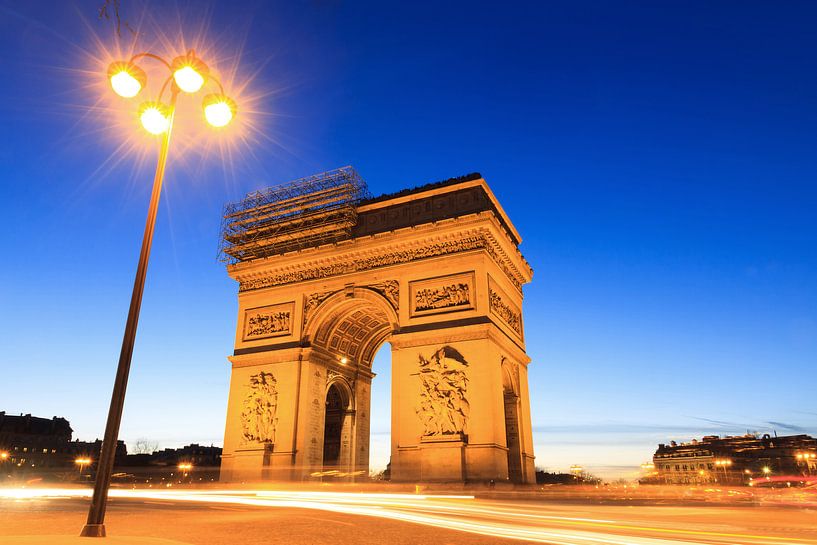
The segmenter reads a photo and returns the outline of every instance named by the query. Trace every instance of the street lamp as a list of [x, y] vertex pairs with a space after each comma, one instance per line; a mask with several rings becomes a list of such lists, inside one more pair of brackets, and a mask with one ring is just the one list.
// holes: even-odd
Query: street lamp
[[79, 466], [79, 471], [80, 475], [82, 474], [84, 467], [91, 464], [91, 459], [86, 457], [87, 458], [78, 458], [74, 460], [75, 464]]
[[[217, 87], [219, 94], [205, 97], [204, 106], [206, 120], [215, 127], [222, 127], [229, 123], [236, 114], [236, 103], [225, 95], [222, 85], [210, 72], [206, 64], [191, 50], [169, 62], [160, 56], [146, 52], [135, 55], [127, 61], [116, 61], [109, 66], [107, 74], [111, 86], [115, 93], [124, 98], [133, 98], [143, 90], [148, 82], [146, 72], [136, 64], [137, 60], [149, 58], [163, 64], [170, 74], [164, 81], [157, 100], [143, 103], [139, 109], [139, 117], [144, 128], [150, 133], [162, 137], [161, 150], [158, 158], [149, 208], [117, 370], [88, 518], [80, 535], [86, 537], [105, 537], [104, 519], [109, 488], [112, 475], [128, 377], [131, 362], [150, 252], [175, 112], [176, 100], [179, 92], [194, 93], [200, 90], [206, 83], [211, 82]], [[163, 103], [162, 98], [169, 85], [170, 103]], [[215, 106], [216, 110], [209, 114], [207, 109]]]

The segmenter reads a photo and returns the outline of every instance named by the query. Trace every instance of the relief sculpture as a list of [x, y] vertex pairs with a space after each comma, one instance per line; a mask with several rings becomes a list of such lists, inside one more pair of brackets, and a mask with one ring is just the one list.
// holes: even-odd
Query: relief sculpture
[[322, 279], [338, 275], [374, 269], [390, 265], [401, 264], [423, 259], [479, 249], [484, 249], [502, 269], [516, 288], [521, 291], [521, 281], [518, 274], [508, 268], [503, 259], [496, 251], [487, 237], [483, 235], [475, 235], [447, 241], [431, 242], [418, 246], [378, 255], [361, 257], [327, 265], [314, 265], [310, 268], [241, 280], [239, 290], [241, 292], [316, 279]]
[[311, 293], [306, 300], [304, 310], [304, 321], [307, 322], [311, 318], [313, 313], [321, 303], [334, 293], [334, 291], [327, 291], [323, 292]]
[[470, 286], [466, 283], [456, 283], [434, 289], [430, 288], [418, 290], [415, 296], [415, 311], [433, 310], [470, 304]]
[[242, 417], [243, 435], [246, 440], [273, 444], [275, 440], [275, 434], [277, 422], [277, 406], [278, 400], [277, 381], [272, 373], [261, 372], [250, 377], [249, 386], [243, 404]]
[[504, 302], [501, 296], [495, 290], [490, 290], [489, 294], [491, 311], [495, 313], [505, 321], [517, 334], [522, 335], [521, 315], [514, 310], [511, 306]]
[[288, 311], [280, 311], [282, 312], [264, 313], [258, 313], [248, 318], [247, 324], [246, 337], [260, 337], [272, 335], [278, 333], [288, 333], [291, 329], [290, 321], [292, 314]]
[[420, 379], [420, 405], [416, 410], [424, 425], [424, 436], [445, 435], [464, 433], [470, 407], [466, 397], [468, 380], [466, 372], [468, 364], [457, 350], [449, 346], [444, 346], [427, 359], [421, 355], [418, 375]]
[[399, 282], [395, 280], [390, 280], [386, 281], [368, 286], [377, 291], [386, 298], [395, 310], [398, 310], [399, 306]]

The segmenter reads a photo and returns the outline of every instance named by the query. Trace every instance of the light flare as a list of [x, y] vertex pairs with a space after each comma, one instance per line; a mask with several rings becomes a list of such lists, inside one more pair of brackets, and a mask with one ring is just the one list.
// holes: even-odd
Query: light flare
[[203, 103], [204, 107], [205, 118], [210, 125], [219, 128], [223, 127], [230, 123], [235, 115], [237, 107], [234, 101], [227, 96], [219, 94], [220, 95], [210, 95], [206, 96]]
[[[54, 79], [70, 79], [64, 84], [73, 98], [52, 105], [61, 112], [72, 111], [75, 123], [62, 139], [69, 144], [81, 140], [101, 150], [101, 160], [85, 172], [77, 190], [77, 200], [105, 184], [126, 184], [123, 193], [129, 199], [142, 199], [147, 191], [145, 182], [155, 171], [157, 138], [142, 127], [137, 104], [127, 105], [113, 88], [111, 77], [122, 70], [104, 76], [114, 63], [128, 64], [127, 60], [147, 51], [171, 61], [182, 52], [195, 50], [196, 58], [207, 59], [207, 75], [199, 95], [181, 95], [174, 109], [172, 156], [172, 169], [179, 177], [176, 183], [167, 185], [165, 204], [173, 215], [193, 181], [208, 180], [205, 189], [211, 198], [224, 201], [223, 193], [244, 192], [247, 178], [256, 178], [270, 155], [300, 156], [303, 152], [293, 140], [289, 140], [272, 121], [281, 114], [273, 113], [270, 99], [290, 92], [292, 75], [278, 72], [275, 83], [256, 84], [265, 75], [271, 55], [245, 54], [251, 19], [220, 31], [213, 31], [212, 14], [201, 12], [195, 15], [163, 9], [161, 16], [147, 6], [133, 8], [129, 15], [129, 22], [137, 32], [138, 40], [120, 40], [94, 18], [81, 17], [86, 32], [56, 37], [65, 54], [59, 56], [60, 64], [51, 67]], [[137, 95], [148, 100], [168, 100], [168, 91], [176, 85], [172, 70], [157, 59], [140, 56], [133, 66], [146, 72], [147, 77]], [[234, 115], [225, 130], [214, 130], [205, 118], [201, 100], [208, 93], [223, 93], [217, 79], [235, 102], [241, 105], [241, 115]]]
[[190, 50], [188, 54], [174, 58], [171, 64], [171, 70], [177, 86], [183, 91], [187, 93], [194, 93], [200, 90], [204, 84], [209, 72], [207, 65], [197, 57], [194, 50]]
[[204, 77], [200, 74], [191, 66], [184, 66], [174, 72], [174, 80], [181, 90], [188, 93], [194, 93], [201, 89], [204, 83]]
[[[161, 501], [237, 505], [272, 508], [300, 508], [399, 521], [470, 533], [482, 536], [558, 545], [669, 545], [681, 542], [690, 544], [723, 543], [769, 545], [787, 543], [811, 543], [809, 539], [723, 531], [716, 526], [706, 530], [699, 525], [678, 524], [671, 527], [655, 522], [648, 526], [640, 517], [632, 520], [598, 519], [541, 514], [541, 507], [524, 502], [501, 502], [478, 500], [468, 495], [445, 495], [287, 490], [234, 490], [213, 488], [204, 490], [110, 489], [111, 497]], [[91, 489], [74, 488], [70, 489], [0, 489], [0, 498], [20, 500], [79, 498], [91, 497]]]
[[139, 67], [130, 62], [118, 61], [111, 64], [108, 69], [108, 76], [111, 86], [116, 94], [124, 98], [131, 98], [136, 96], [146, 84], [147, 78], [146, 73]]
[[143, 104], [140, 110], [140, 119], [143, 126], [148, 132], [154, 135], [159, 135], [166, 132], [170, 126], [170, 112], [168, 107], [158, 102], [148, 102]]

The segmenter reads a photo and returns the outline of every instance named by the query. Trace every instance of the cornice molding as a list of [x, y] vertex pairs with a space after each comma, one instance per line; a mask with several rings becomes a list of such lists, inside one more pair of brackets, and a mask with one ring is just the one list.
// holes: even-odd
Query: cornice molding
[[[319, 249], [311, 249], [289, 254], [288, 264], [277, 266], [284, 256], [236, 265], [230, 267], [231, 276], [239, 282], [239, 291], [244, 292], [354, 273], [459, 253], [482, 250], [499, 266], [514, 287], [521, 292], [521, 286], [531, 279], [532, 270], [516, 248], [516, 259], [512, 259], [494, 233], [498, 232], [507, 237], [492, 215], [487, 216], [494, 225], [490, 227], [484, 224], [485, 214], [481, 213], [472, 216], [469, 221], [459, 218], [438, 222], [437, 229], [410, 228], [411, 233], [416, 237], [418, 231], [428, 231], [428, 236], [411, 240], [398, 240], [399, 231], [356, 239], [350, 243], [335, 245], [333, 255], [315, 255]], [[441, 227], [451, 223], [464, 224], [459, 230], [441, 234], [432, 234]], [[376, 239], [380, 244], [374, 247], [360, 247]], [[296, 255], [303, 259], [296, 262], [290, 258]], [[477, 218], [482, 225], [473, 225]], [[518, 264], [525, 270], [520, 271]]]

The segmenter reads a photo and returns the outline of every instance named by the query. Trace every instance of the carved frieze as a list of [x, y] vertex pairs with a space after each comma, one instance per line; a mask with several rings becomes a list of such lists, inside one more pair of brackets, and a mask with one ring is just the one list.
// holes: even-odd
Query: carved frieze
[[521, 313], [518, 308], [514, 305], [499, 287], [489, 278], [489, 307], [491, 312], [497, 316], [509, 327], [521, 337], [523, 333]]
[[261, 372], [251, 376], [243, 403], [242, 412], [242, 432], [245, 440], [263, 443], [274, 444], [277, 421], [277, 408], [278, 400], [277, 381], [272, 373]]
[[279, 304], [245, 310], [243, 333], [242, 340], [247, 341], [266, 338], [289, 335], [292, 333], [292, 328], [294, 309], [294, 303]]
[[429, 358], [419, 356], [420, 404], [415, 410], [423, 424], [423, 436], [435, 436], [461, 434], [465, 433], [470, 406], [466, 398], [468, 382], [467, 372], [468, 364], [464, 357], [454, 348], [446, 345], [439, 349]]
[[411, 282], [409, 289], [411, 306], [410, 311], [412, 317], [439, 313], [473, 309], [475, 297], [474, 290], [474, 273], [466, 273]]
[[260, 277], [240, 280], [239, 292], [242, 292], [317, 279], [321, 279], [339, 275], [369, 270], [386, 266], [406, 263], [422, 259], [480, 249], [485, 249], [494, 261], [500, 266], [514, 286], [521, 290], [521, 281], [517, 274], [510, 270], [496, 250], [486, 234], [478, 234], [461, 237], [457, 239], [432, 242], [395, 251], [389, 251], [378, 255], [356, 256], [349, 256], [349, 259], [328, 265], [309, 267], [300, 270]]

